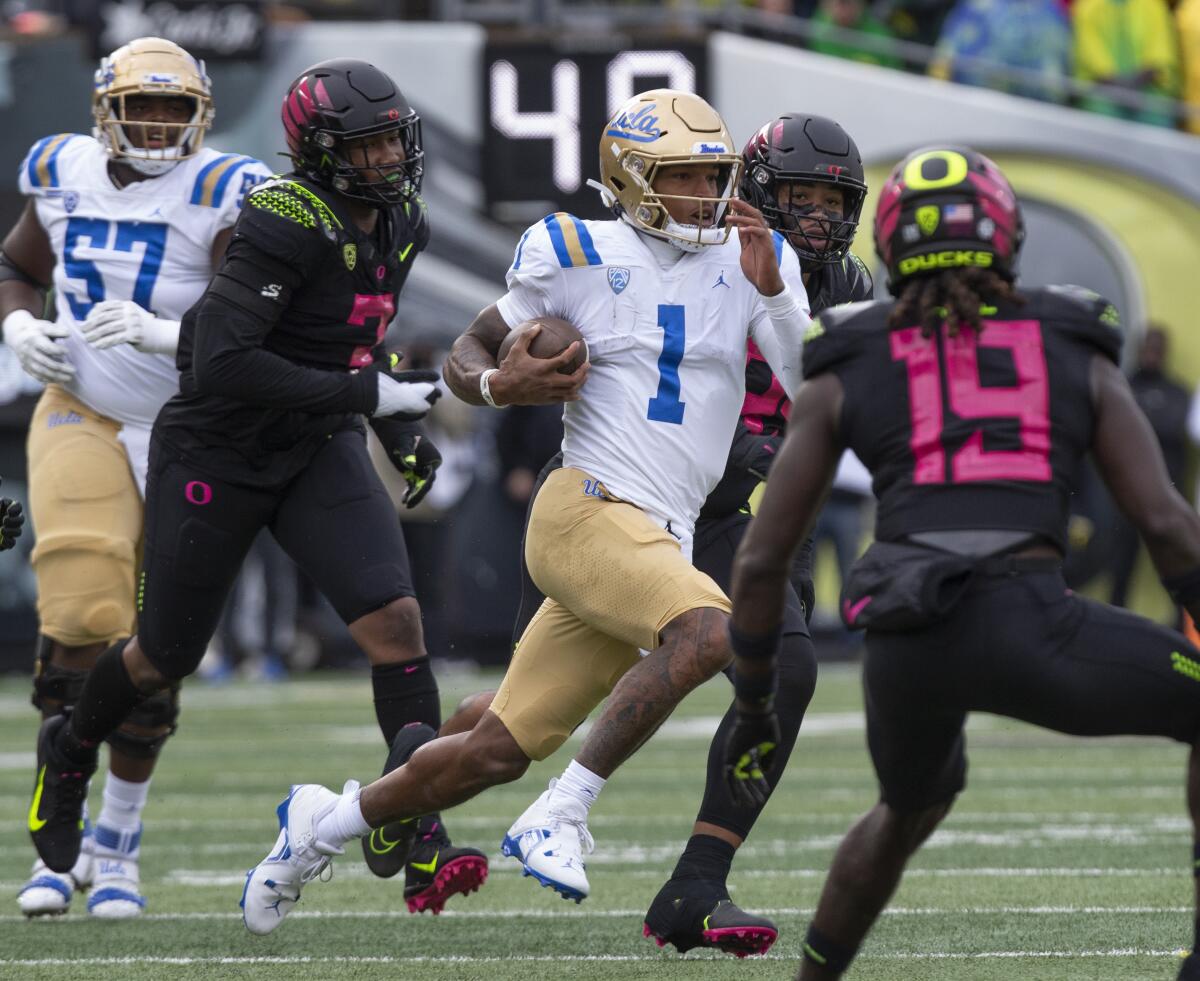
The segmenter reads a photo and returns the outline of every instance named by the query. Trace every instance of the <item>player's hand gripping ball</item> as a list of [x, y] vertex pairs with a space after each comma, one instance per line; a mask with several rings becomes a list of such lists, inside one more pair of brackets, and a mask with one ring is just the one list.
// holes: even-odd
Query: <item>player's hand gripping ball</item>
[[497, 362], [502, 364], [520, 336], [534, 329], [535, 324], [541, 327], [529, 342], [528, 352], [531, 357], [542, 359], [554, 358], [561, 354], [573, 343], [578, 341], [579, 345], [573, 357], [557, 369], [560, 374], [571, 374], [589, 358], [587, 344], [578, 328], [564, 319], [553, 317], [540, 317], [521, 324], [511, 330], [502, 342], [497, 355]]

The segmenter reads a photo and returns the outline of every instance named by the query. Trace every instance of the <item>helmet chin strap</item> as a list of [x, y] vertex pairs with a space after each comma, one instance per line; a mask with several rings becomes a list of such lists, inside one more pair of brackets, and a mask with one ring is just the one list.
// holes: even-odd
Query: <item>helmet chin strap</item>
[[589, 179], [586, 183], [600, 194], [603, 203], [608, 209], [616, 211], [619, 218], [639, 232], [666, 242], [682, 252], [697, 252], [711, 245], [723, 244], [727, 239], [727, 231], [718, 227], [704, 228], [694, 225], [681, 224], [668, 217], [662, 230], [649, 228], [636, 222], [619, 204], [616, 198], [608, 188], [594, 179]]

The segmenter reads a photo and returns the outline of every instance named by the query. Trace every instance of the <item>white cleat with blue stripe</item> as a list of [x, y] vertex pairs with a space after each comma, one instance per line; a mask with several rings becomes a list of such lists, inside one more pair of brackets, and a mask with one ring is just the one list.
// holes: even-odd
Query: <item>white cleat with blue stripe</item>
[[90, 916], [105, 919], [127, 919], [140, 916], [147, 904], [140, 892], [139, 859], [142, 828], [140, 824], [136, 831], [122, 831], [97, 824], [94, 829], [95, 842], [93, 883], [87, 906]]
[[579, 903], [590, 894], [584, 857], [594, 850], [594, 841], [586, 825], [586, 819], [581, 807], [577, 814], [566, 807], [550, 807], [549, 799], [556, 781], [552, 780], [550, 789], [543, 793], [514, 823], [501, 843], [501, 850], [504, 855], [518, 859], [523, 864], [523, 873], [557, 892], [565, 899]]
[[35, 861], [29, 880], [22, 886], [17, 896], [20, 911], [27, 917], [52, 916], [65, 914], [68, 910], [72, 899], [76, 893], [86, 891], [92, 883], [93, 871], [93, 841], [91, 824], [86, 824], [79, 859], [69, 873], [56, 873], [49, 869], [40, 858]]
[[[241, 901], [245, 926], [252, 933], [261, 935], [269, 933], [279, 925], [299, 900], [302, 887], [322, 874], [334, 856], [344, 854], [344, 849], [318, 840], [315, 833], [318, 822], [336, 806], [340, 795], [319, 784], [292, 785], [289, 795], [277, 808], [280, 830], [273, 849], [265, 859], [248, 872]], [[358, 786], [357, 781], [348, 781], [343, 792], [353, 792]]]

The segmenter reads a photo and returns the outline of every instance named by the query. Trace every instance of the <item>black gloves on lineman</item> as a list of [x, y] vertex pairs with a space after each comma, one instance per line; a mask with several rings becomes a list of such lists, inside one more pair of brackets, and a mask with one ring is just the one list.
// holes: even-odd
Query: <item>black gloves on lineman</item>
[[13, 548], [24, 524], [24, 517], [22, 505], [16, 501], [5, 497], [0, 499], [0, 551]]
[[416, 423], [387, 418], [377, 418], [370, 421], [391, 462], [405, 479], [408, 488], [403, 499], [406, 508], [413, 508], [425, 497], [434, 482], [436, 471], [442, 462], [442, 457], [434, 444]]

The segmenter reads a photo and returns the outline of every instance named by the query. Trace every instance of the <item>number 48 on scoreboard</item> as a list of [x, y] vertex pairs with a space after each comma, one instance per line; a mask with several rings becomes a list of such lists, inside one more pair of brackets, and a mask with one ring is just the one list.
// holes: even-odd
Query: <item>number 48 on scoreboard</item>
[[490, 43], [486, 51], [485, 100], [486, 123], [482, 167], [488, 206], [495, 217], [519, 224], [530, 222], [550, 211], [565, 210], [582, 217], [605, 217], [598, 195], [586, 186], [586, 179], [599, 177], [596, 154], [602, 128], [613, 111], [637, 92], [665, 86], [704, 94], [707, 83], [706, 49], [700, 42], [655, 47], [651, 41], [634, 50], [574, 50], [549, 42], [516, 44]]

